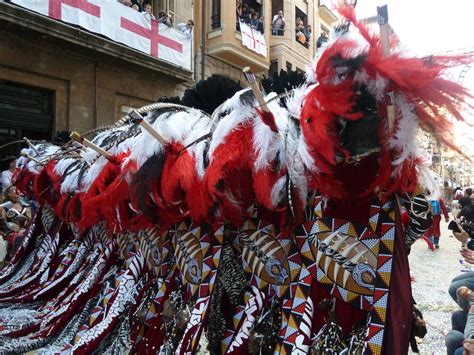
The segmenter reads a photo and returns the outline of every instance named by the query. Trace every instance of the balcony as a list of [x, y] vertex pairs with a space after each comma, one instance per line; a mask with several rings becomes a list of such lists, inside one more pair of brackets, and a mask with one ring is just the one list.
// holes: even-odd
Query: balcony
[[[207, 54], [235, 66], [242, 68], [249, 65], [255, 73], [266, 72], [270, 65], [268, 49], [268, 45], [270, 38], [270, 26], [269, 21], [265, 21], [264, 36], [267, 47], [267, 55], [264, 56], [246, 47], [242, 43], [242, 35], [236, 26], [237, 18], [235, 7], [222, 9], [221, 5], [228, 5], [234, 1], [223, 1], [212, 1], [213, 5], [208, 10], [208, 17], [210, 20], [206, 41]], [[264, 18], [268, 19], [270, 15], [270, 8], [268, 0], [263, 3]]]
[[326, 24], [332, 24], [332, 23], [337, 21], [338, 19], [334, 13], [325, 5], [320, 5], [318, 9], [319, 13], [319, 16], [322, 22]]
[[[81, 9], [70, 6], [64, 6], [57, 14], [43, 5], [31, 2], [32, 9], [15, 5], [13, 0], [11, 3], [0, 3], [0, 27], [5, 31], [20, 34], [26, 38], [39, 38], [43, 41], [91, 56], [98, 54], [114, 57], [121, 61], [126, 61], [143, 68], [175, 77], [179, 81], [188, 81], [191, 77], [191, 44], [180, 43], [173, 38], [168, 41], [182, 51], [187, 50], [189, 54], [189, 59], [185, 58], [180, 64], [167, 59], [163, 49], [168, 50], [160, 41], [167, 40], [159, 31], [163, 25], [156, 24], [155, 28], [157, 31], [154, 46], [153, 42], [153, 22], [150, 29], [150, 19], [146, 24], [142, 16], [136, 23], [132, 22], [138, 13], [118, 3], [106, 3], [95, 6], [92, 12], [91, 8]], [[99, 14], [103, 17], [109, 17], [105, 23], [110, 23], [110, 16], [118, 16], [119, 22], [128, 35], [121, 41], [112, 37], [121, 31], [100, 24]], [[72, 11], [83, 11], [88, 16], [96, 16], [97, 25], [90, 30], [84, 29], [81, 24], [77, 25], [73, 21], [82, 17]], [[124, 27], [123, 23], [128, 19], [127, 23], [129, 28]], [[108, 8], [103, 9], [107, 6], [112, 6], [112, 10]], [[161, 44], [159, 52], [157, 44]], [[133, 36], [140, 37], [134, 40]], [[168, 31], [179, 32], [172, 29]], [[139, 42], [139, 47], [134, 44]], [[38, 9], [33, 7], [38, 5]], [[149, 38], [144, 37], [149, 34]]]

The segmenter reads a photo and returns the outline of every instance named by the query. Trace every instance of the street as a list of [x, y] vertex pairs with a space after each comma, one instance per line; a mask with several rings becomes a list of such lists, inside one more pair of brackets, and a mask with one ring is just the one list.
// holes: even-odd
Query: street
[[416, 281], [412, 284], [413, 296], [427, 323], [428, 333], [419, 346], [420, 354], [445, 354], [446, 350], [444, 341], [444, 337], [451, 328], [451, 313], [458, 309], [456, 303], [452, 300], [447, 291], [452, 278], [460, 274], [467, 267], [459, 262], [461, 257], [459, 253], [460, 243], [455, 239], [447, 228], [447, 224], [442, 219], [441, 226], [442, 235], [440, 241], [440, 248], [433, 252], [428, 249], [426, 241], [420, 240], [415, 243], [409, 256], [411, 273], [414, 277]]

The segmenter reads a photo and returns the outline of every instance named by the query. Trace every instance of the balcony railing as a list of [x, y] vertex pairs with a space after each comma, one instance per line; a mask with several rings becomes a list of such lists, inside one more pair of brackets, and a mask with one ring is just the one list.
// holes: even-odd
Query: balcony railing
[[271, 34], [274, 36], [284, 36], [285, 34], [285, 29], [283, 28], [271, 28]]
[[[191, 70], [192, 56], [191, 50], [192, 38], [155, 20], [148, 14], [138, 12], [117, 2], [72, 2], [64, 0], [51, 1], [47, 4], [39, 1], [29, 1], [11, 0], [10, 2], [56, 20], [80, 27], [86, 31], [106, 37], [113, 41], [127, 46], [181, 68]], [[65, 2], [70, 6], [61, 6]]]

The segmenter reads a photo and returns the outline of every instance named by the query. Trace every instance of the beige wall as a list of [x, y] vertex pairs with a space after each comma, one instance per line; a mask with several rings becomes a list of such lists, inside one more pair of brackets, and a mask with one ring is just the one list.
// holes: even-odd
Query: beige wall
[[175, 23], [185, 23], [187, 20], [195, 18], [193, 16], [193, 0], [175, 0], [176, 2], [176, 14]]
[[243, 76], [241, 69], [234, 66], [228, 64], [219, 60], [208, 56], [206, 59], [205, 70], [205, 78], [209, 77], [213, 74], [217, 74], [226, 76], [233, 80], [242, 84], [245, 82], [245, 78]]
[[153, 102], [162, 96], [172, 96], [177, 94], [177, 84], [171, 77], [141, 68], [112, 57], [102, 56], [91, 57], [43, 42], [32, 41], [13, 34], [0, 32], [0, 79], [52, 90], [54, 94], [54, 114], [55, 118], [53, 130], [73, 130], [84, 131], [92, 128], [96, 125], [111, 124], [121, 117], [122, 106], [138, 107]]

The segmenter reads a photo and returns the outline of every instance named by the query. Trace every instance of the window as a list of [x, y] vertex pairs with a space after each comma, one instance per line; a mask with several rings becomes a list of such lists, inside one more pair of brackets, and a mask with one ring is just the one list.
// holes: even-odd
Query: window
[[[270, 19], [272, 27], [272, 35], [277, 35], [282, 36], [284, 35], [285, 25], [283, 21], [285, 20], [283, 15], [284, 11], [284, 5], [283, 0], [275, 0], [273, 1], [272, 2], [272, 11], [271, 15], [272, 15], [271, 19]], [[275, 16], [278, 16], [275, 18], [275, 22], [274, 24], [273, 20]], [[280, 13], [281, 10], [281, 15]]]
[[295, 6], [295, 29], [296, 41], [301, 44], [307, 47], [309, 46], [309, 41], [311, 34], [310, 26], [308, 27], [307, 17], [306, 13], [302, 11], [302, 10]]
[[323, 44], [327, 42], [329, 37], [329, 31], [326, 27], [322, 26], [321, 25], [320, 32], [320, 36], [317, 41], [317, 48], [320, 48]]
[[221, 0], [212, 0], [211, 15], [211, 27], [212, 29], [216, 29], [221, 27]]
[[272, 3], [272, 16], [277, 15], [280, 10], [283, 11], [284, 11], [284, 7], [283, 0], [273, 0]]
[[243, 7], [247, 6], [250, 12], [252, 10], [256, 12], [260, 15], [262, 14], [263, 7], [262, 6], [262, 1], [254, 0], [242, 0], [242, 5]]
[[[261, 0], [236, 0], [236, 30], [240, 32], [239, 23], [239, 19], [242, 21], [247, 23], [255, 28], [259, 28], [258, 20], [263, 13], [263, 8]], [[256, 14], [256, 18], [252, 18], [252, 14]], [[263, 27], [261, 31], [263, 34]]]
[[291, 72], [292, 70], [292, 64], [290, 62], [286, 62], [286, 70], [287, 72]]
[[155, 9], [155, 15], [157, 15], [159, 11], [163, 11], [170, 15], [174, 21], [174, 19], [176, 10], [175, 5], [175, 0], [158, 0], [157, 3], [157, 9]]

